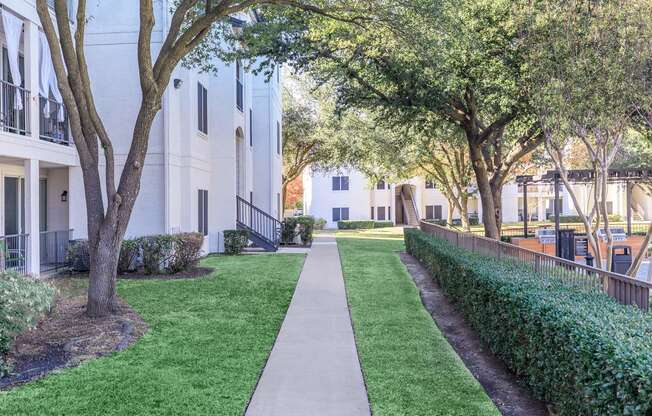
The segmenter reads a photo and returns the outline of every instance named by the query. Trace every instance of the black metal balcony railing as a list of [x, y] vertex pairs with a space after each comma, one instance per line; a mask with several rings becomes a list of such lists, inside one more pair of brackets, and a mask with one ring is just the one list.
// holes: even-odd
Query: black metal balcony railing
[[26, 274], [26, 265], [27, 251], [29, 235], [23, 234], [19, 235], [0, 236], [0, 272], [5, 271], [14, 271], [20, 274]]
[[243, 111], [244, 107], [244, 96], [243, 85], [241, 81], [237, 79], [236, 84], [236, 103], [238, 110]]
[[[40, 123], [40, 139], [46, 141], [64, 145], [70, 145], [70, 134], [67, 111], [64, 106], [51, 99], [46, 99], [40, 96]], [[63, 121], [60, 121], [59, 112], [63, 106]], [[45, 116], [45, 111], [46, 103], [50, 105], [47, 111], [48, 117]]]
[[72, 230], [65, 230], [61, 231], [46, 231], [40, 233], [40, 273], [58, 270], [59, 269], [67, 266], [67, 255], [70, 242], [72, 235]]
[[25, 135], [29, 134], [29, 91], [21, 87], [18, 87], [4, 80], [0, 80], [0, 130], [17, 134]]

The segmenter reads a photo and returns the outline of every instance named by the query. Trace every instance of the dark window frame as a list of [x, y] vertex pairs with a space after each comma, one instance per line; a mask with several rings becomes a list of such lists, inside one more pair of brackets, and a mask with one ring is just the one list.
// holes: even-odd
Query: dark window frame
[[198, 82], [197, 97], [198, 101], [197, 102], [198, 126], [198, 131], [208, 136], [208, 99], [207, 88], [200, 82]]

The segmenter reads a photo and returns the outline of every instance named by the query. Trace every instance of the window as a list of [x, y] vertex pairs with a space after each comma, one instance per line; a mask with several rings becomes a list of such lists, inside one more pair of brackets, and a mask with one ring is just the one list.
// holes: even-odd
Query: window
[[199, 189], [198, 192], [198, 232], [203, 234], [204, 236], [208, 235], [208, 191]]
[[377, 219], [380, 221], [384, 221], [385, 219], [385, 207], [378, 207], [377, 210]]
[[429, 180], [426, 180], [425, 184], [425, 188], [428, 189], [435, 189], [435, 187], [433, 181]]
[[276, 140], [277, 154], [279, 154], [280, 156], [281, 150], [281, 131], [280, 124], [277, 120], [276, 127]]
[[207, 90], [202, 84], [198, 82], [198, 105], [197, 109], [198, 115], [198, 130], [204, 134], [208, 134], [208, 123], [207, 119], [208, 114], [207, 107]]
[[333, 176], [333, 191], [348, 191], [349, 189], [349, 177], [347, 176]]
[[250, 147], [253, 147], [253, 113], [251, 108], [249, 111], [249, 141]]
[[378, 190], [382, 190], [386, 189], [386, 184], [384, 180], [381, 180], [377, 183], [376, 188]]
[[244, 96], [243, 79], [243, 75], [242, 64], [240, 60], [236, 60], [236, 105], [238, 110], [242, 112], [244, 107]]
[[442, 206], [440, 205], [430, 205], [426, 206], [426, 219], [434, 219], [441, 220], [442, 218]]
[[335, 222], [339, 221], [344, 220], [344, 221], [349, 220], [349, 208], [333, 208], [332, 211], [332, 221]]
[[374, 219], [375, 210], [373, 206], [372, 205], [371, 209], [370, 213], [371, 211], [370, 219], [374, 220], [372, 219]]

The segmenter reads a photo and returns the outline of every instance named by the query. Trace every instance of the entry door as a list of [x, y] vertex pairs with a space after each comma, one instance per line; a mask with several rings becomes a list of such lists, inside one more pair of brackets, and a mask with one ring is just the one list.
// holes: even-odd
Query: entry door
[[4, 235], [15, 235], [24, 233], [25, 228], [24, 223], [25, 204], [24, 203], [24, 181], [22, 178], [12, 177], [4, 177]]

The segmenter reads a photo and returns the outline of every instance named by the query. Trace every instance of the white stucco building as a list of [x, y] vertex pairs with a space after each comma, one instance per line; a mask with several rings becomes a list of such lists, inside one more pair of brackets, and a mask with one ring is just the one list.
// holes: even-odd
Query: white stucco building
[[[154, 122], [143, 173], [141, 189], [127, 232], [127, 237], [164, 233], [198, 231], [205, 234], [205, 252], [215, 252], [223, 250], [223, 231], [241, 226], [256, 226], [281, 218], [281, 75], [279, 69], [270, 80], [249, 73], [241, 63], [226, 63], [215, 59], [216, 73], [204, 73], [178, 65], [164, 95], [162, 108]], [[44, 113], [43, 83], [41, 29], [33, 2], [26, 0], [2, 0], [1, 14], [10, 14], [22, 23], [22, 35], [19, 29], [19, 66], [23, 78], [19, 86], [14, 85], [8, 57], [6, 31], [2, 28], [3, 49], [0, 114], [0, 243], [7, 247], [0, 269], [18, 264], [22, 271], [37, 274], [43, 270], [50, 240], [56, 240], [56, 255], [65, 257], [65, 241], [87, 237], [84, 191], [78, 158], [70, 137], [62, 106], [55, 101], [59, 91], [49, 90], [48, 118]], [[86, 54], [97, 108], [114, 143], [117, 174], [121, 171], [128, 152], [140, 100], [140, 90], [136, 55], [139, 21], [138, 4], [129, 0], [88, 2], [88, 22], [86, 30]], [[155, 1], [156, 25], [153, 32], [152, 49], [156, 52], [164, 40], [173, 0]], [[257, 19], [253, 13], [232, 16], [239, 23]], [[16, 100], [24, 106], [11, 105]]]
[[[390, 220], [397, 224], [417, 224], [416, 219], [446, 219], [449, 209], [447, 200], [434, 184], [422, 177], [414, 177], [397, 184], [373, 183], [357, 170], [351, 169], [330, 172], [307, 169], [303, 175], [304, 197], [304, 213], [327, 220], [327, 228], [336, 228], [338, 219], [363, 220]], [[529, 184], [528, 189], [528, 216], [530, 220], [546, 220], [554, 215], [554, 186], [549, 184]], [[503, 223], [523, 221], [524, 202], [522, 187], [514, 182], [510, 182], [503, 187], [502, 204]], [[627, 215], [627, 192], [625, 184], [613, 183], [608, 186], [608, 212], [625, 219]], [[652, 221], [652, 199], [639, 186], [632, 189], [632, 198], [633, 220]], [[560, 195], [561, 215], [577, 215], [569, 194], [562, 185]], [[590, 189], [583, 185], [574, 185], [576, 193], [585, 211], [590, 210]], [[469, 216], [482, 220], [482, 206], [478, 195], [469, 199], [468, 208]], [[453, 219], [459, 219], [459, 213], [456, 209], [453, 213]], [[346, 184], [343, 190], [342, 183]]]

